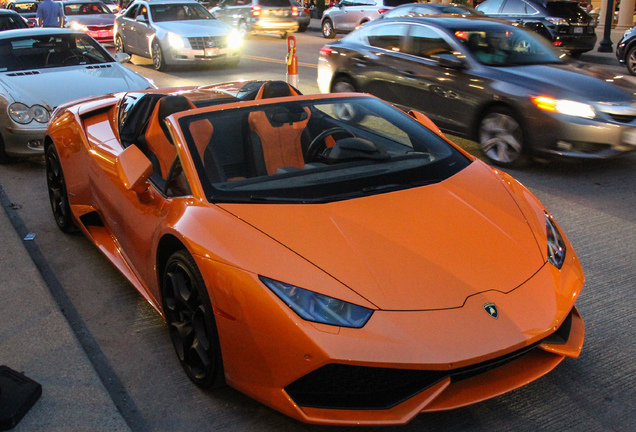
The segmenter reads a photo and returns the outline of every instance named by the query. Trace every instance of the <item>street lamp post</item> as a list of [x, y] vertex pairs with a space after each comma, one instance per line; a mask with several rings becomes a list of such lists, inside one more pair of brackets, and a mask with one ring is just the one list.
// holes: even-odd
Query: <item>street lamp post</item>
[[598, 48], [598, 52], [612, 52], [613, 50], [612, 46], [611, 35], [612, 21], [614, 13], [614, 0], [607, 0], [606, 6], [604, 30], [603, 35], [603, 39], [600, 43]]

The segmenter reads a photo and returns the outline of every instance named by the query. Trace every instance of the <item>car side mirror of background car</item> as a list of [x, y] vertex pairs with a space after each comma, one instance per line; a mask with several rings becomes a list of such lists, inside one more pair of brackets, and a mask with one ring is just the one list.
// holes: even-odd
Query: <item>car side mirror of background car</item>
[[143, 15], [138, 15], [135, 19], [136, 21], [146, 23], [148, 22], [147, 18]]
[[123, 53], [116, 53], [114, 57], [117, 62], [120, 63], [126, 63], [130, 61], [131, 60], [131, 56], [129, 54]]
[[442, 132], [432, 120], [428, 116], [418, 111], [412, 110], [407, 113], [421, 124], [435, 133], [440, 136], [444, 136]]
[[136, 145], [130, 145], [119, 154], [115, 161], [115, 169], [119, 178], [126, 190], [131, 190], [137, 193], [138, 195], [143, 193], [147, 190], [149, 185], [148, 180], [153, 171], [152, 163]]
[[462, 69], [467, 68], [463, 60], [454, 54], [448, 53], [441, 53], [437, 54], [431, 55], [430, 59], [437, 61], [440, 66], [455, 69]]

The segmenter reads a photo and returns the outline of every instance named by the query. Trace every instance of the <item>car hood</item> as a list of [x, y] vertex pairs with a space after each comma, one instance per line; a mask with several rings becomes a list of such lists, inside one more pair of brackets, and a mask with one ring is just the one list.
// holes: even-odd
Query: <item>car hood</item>
[[[291, 205], [264, 204], [260, 205], [219, 204], [225, 209], [300, 255], [381, 309], [388, 310], [429, 310], [461, 307], [469, 296], [491, 290], [509, 292], [525, 282], [542, 267], [545, 261], [538, 243], [523, 214], [503, 183], [482, 162], [475, 162], [463, 171], [440, 183], [406, 190], [318, 205], [305, 204]], [[293, 263], [279, 263], [284, 267]]]
[[74, 15], [66, 16], [65, 21], [68, 25], [73, 22], [76, 22], [83, 25], [114, 25], [115, 19], [115, 14], [95, 14], [93, 15]]
[[61, 103], [90, 96], [122, 91], [137, 90], [149, 88], [150, 84], [144, 78], [133, 73], [118, 63], [105, 63], [105, 64], [74, 66], [35, 70], [31, 75], [29, 71], [0, 73], [0, 85], [15, 101], [22, 102], [28, 105], [42, 104], [51, 110]]
[[597, 67], [575, 63], [570, 64], [536, 65], [491, 68], [497, 71], [493, 78], [500, 82], [504, 82], [517, 85], [533, 92], [537, 95], [544, 94], [557, 98], [566, 98], [589, 102], [631, 102], [636, 91], [636, 86], [623, 77], [614, 75]]
[[221, 36], [229, 34], [232, 29], [229, 25], [217, 20], [189, 20], [187, 21], [175, 21], [155, 23], [154, 26], [163, 30], [166, 32], [172, 32], [185, 37]]

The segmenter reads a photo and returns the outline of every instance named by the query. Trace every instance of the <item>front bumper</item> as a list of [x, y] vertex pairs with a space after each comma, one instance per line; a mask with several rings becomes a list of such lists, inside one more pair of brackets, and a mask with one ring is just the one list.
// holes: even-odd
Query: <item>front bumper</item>
[[31, 125], [20, 127], [14, 124], [10, 126], [2, 126], [1, 134], [5, 152], [10, 156], [15, 157], [26, 157], [39, 156], [44, 154], [44, 148], [43, 143], [46, 130], [46, 125], [31, 127], [27, 127]]
[[229, 62], [240, 59], [241, 53], [240, 49], [221, 48], [215, 47], [200, 49], [185, 48], [177, 49], [171, 47], [169, 51], [169, 57], [167, 57], [166, 61], [171, 64], [180, 64], [200, 62], [205, 63], [222, 63]]
[[[343, 328], [307, 322], [301, 319], [260, 283], [255, 275], [196, 256], [197, 264], [209, 286], [229, 285], [221, 292], [211, 291], [222, 350], [226, 381], [235, 388], [287, 415], [307, 423], [353, 425], [404, 424], [421, 412], [444, 410], [465, 406], [497, 396], [524, 385], [549, 372], [566, 357], [577, 357], [581, 351], [584, 335], [584, 324], [574, 304], [583, 284], [584, 276], [569, 242], [567, 262], [560, 271], [549, 264], [545, 265], [525, 284], [509, 292], [488, 291], [469, 297], [464, 305], [454, 309], [422, 311], [376, 311], [362, 329]], [[500, 310], [496, 320], [485, 312], [483, 305], [494, 302]]]

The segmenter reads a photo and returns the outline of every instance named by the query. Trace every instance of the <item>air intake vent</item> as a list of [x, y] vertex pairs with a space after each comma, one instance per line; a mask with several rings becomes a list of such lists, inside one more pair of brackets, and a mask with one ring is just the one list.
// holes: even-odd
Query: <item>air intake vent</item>
[[113, 66], [109, 64], [100, 64], [98, 65], [90, 65], [85, 67], [88, 69], [97, 69], [106, 68], [110, 68]]
[[9, 76], [20, 76], [37, 75], [41, 73], [38, 71], [22, 71], [20, 72], [16, 72], [8, 74], [6, 75]]

